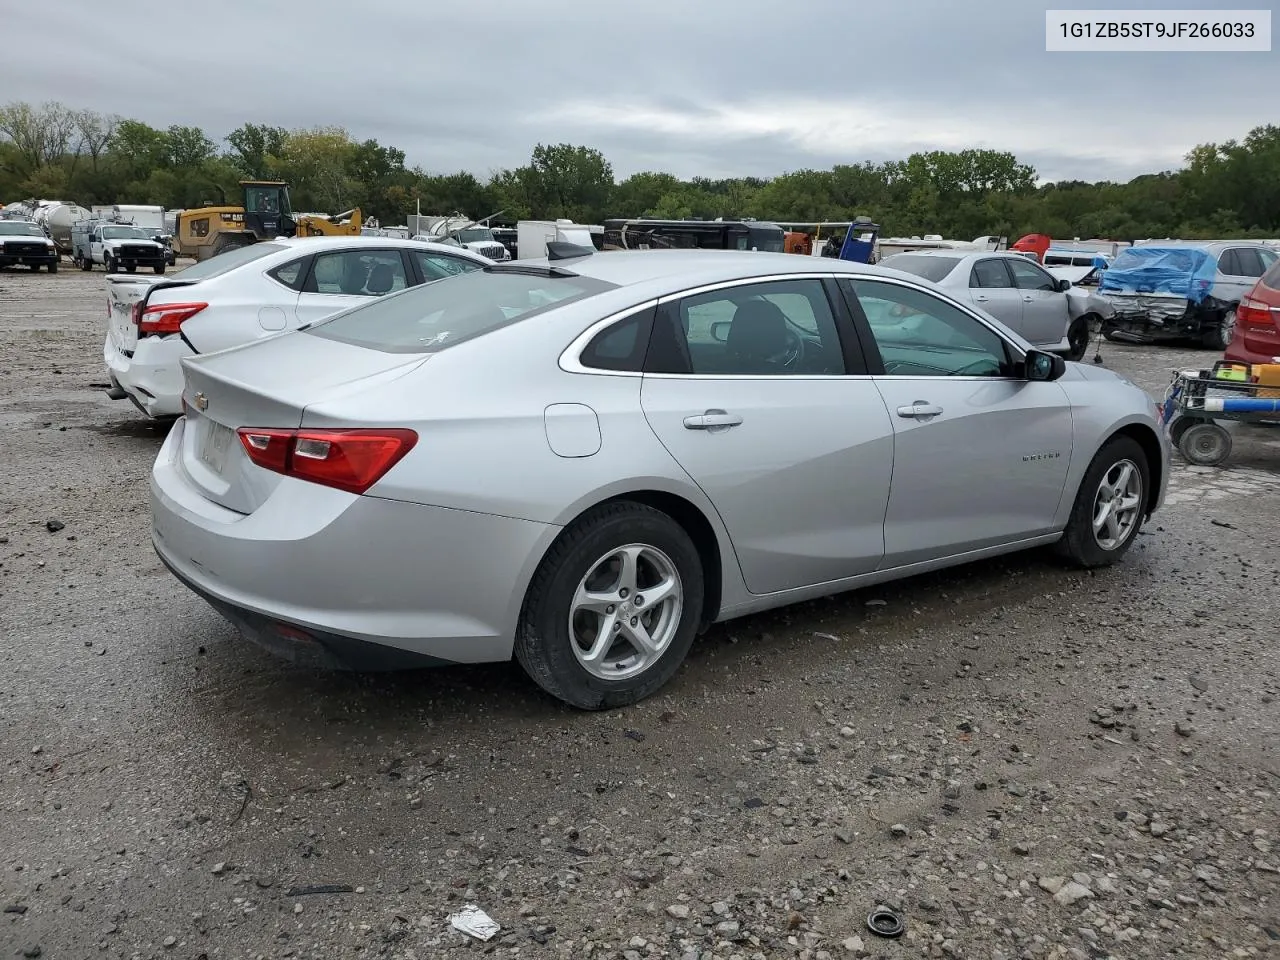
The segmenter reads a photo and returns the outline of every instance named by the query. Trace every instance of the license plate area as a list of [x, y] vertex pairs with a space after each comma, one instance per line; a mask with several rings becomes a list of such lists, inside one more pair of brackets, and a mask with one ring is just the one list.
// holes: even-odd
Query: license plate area
[[229, 450], [236, 435], [232, 428], [207, 420], [198, 455], [199, 460], [214, 473], [221, 476], [224, 470]]

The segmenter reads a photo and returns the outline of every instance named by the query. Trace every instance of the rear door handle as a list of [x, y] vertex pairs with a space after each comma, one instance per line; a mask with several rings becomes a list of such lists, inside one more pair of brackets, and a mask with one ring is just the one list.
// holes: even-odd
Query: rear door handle
[[917, 401], [910, 405], [897, 407], [897, 413], [899, 417], [921, 419], [925, 419], [937, 416], [943, 413], [943, 408], [923, 401]]
[[975, 296], [974, 299], [977, 302], [988, 302], [989, 298], [986, 296]]
[[686, 417], [683, 422], [685, 427], [692, 430], [708, 430], [725, 429], [739, 425], [743, 422], [743, 417], [717, 409], [710, 409], [699, 415]]
[[1033, 302], [1034, 298], [1033, 297], [1028, 295], [1023, 297], [1024, 302], [1028, 303]]

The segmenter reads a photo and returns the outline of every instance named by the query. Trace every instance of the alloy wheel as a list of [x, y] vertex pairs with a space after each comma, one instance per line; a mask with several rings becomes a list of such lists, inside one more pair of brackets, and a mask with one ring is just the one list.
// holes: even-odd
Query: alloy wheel
[[641, 674], [659, 660], [679, 631], [683, 606], [683, 584], [674, 562], [661, 550], [650, 545], [633, 543], [612, 550], [595, 561], [581, 580], [569, 605], [569, 631], [571, 646], [580, 665], [594, 677], [605, 680], [621, 680]]

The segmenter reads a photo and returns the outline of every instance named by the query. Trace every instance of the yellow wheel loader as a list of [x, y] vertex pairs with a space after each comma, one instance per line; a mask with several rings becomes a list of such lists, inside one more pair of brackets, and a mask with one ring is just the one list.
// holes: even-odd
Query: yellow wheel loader
[[335, 218], [313, 213], [294, 215], [290, 206], [288, 186], [284, 181], [241, 181], [243, 205], [210, 205], [179, 212], [176, 217], [173, 241], [175, 254], [203, 261], [228, 250], [279, 237], [302, 236], [355, 236], [361, 234], [362, 216], [358, 207]]

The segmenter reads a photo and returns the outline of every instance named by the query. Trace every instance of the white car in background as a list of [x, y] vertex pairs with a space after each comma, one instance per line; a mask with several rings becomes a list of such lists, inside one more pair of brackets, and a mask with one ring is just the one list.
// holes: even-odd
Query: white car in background
[[494, 261], [457, 246], [383, 237], [287, 238], [230, 250], [178, 272], [167, 279], [109, 275], [109, 317], [104, 352], [112, 399], [129, 399], [150, 418], [182, 415], [183, 357], [220, 351], [284, 332], [327, 317], [381, 295], [488, 266]]

